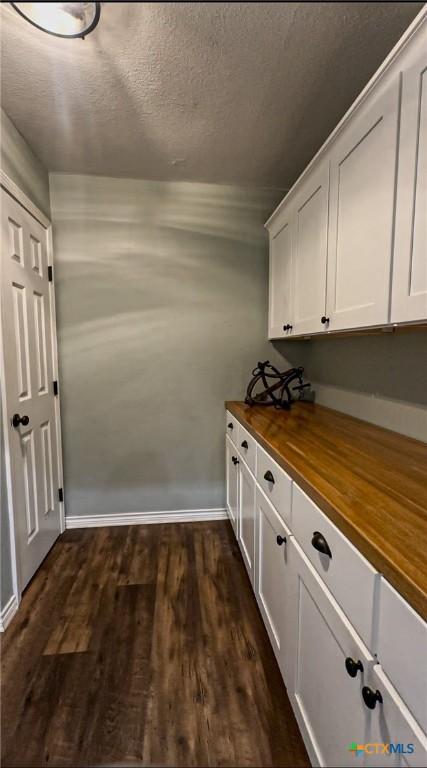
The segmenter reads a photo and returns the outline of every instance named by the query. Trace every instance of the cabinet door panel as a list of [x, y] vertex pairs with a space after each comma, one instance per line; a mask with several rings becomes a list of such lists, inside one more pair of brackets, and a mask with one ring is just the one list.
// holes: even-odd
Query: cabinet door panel
[[395, 244], [394, 254], [391, 322], [403, 322], [423, 320], [427, 318], [427, 28], [423, 25], [402, 56], [402, 94], [396, 215]]
[[[290, 679], [288, 689], [294, 708], [310, 757], [314, 763], [323, 766], [354, 766], [354, 756], [349, 750], [349, 746], [356, 738], [363, 742], [365, 731], [365, 709], [361, 693], [367, 671], [373, 665], [373, 659], [292, 537], [288, 554], [291, 573], [290, 617], [288, 622], [287, 643], [289, 649], [287, 673]], [[358, 672], [354, 678], [347, 673], [345, 663], [347, 657], [362, 662], [363, 672]]]
[[255, 591], [260, 610], [277, 660], [286, 684], [285, 652], [285, 624], [287, 616], [287, 581], [289, 573], [287, 551], [289, 540], [290, 532], [279, 515], [264, 495], [261, 490], [257, 488], [256, 497], [256, 511], [257, 543], [256, 550], [257, 554], [256, 579]]
[[241, 459], [239, 466], [239, 508], [238, 539], [244, 562], [252, 585], [254, 584], [255, 536], [255, 479]]
[[329, 163], [324, 159], [301, 183], [295, 203], [293, 267], [293, 299], [294, 309], [293, 334], [323, 331], [324, 327], [320, 321], [325, 312], [326, 288], [329, 175]]
[[398, 122], [399, 78], [395, 76], [378, 94], [378, 89], [368, 97], [337, 137], [331, 148], [330, 161], [330, 216], [328, 249], [327, 305], [328, 331], [388, 323], [391, 261], [392, 252]]
[[[395, 768], [403, 768], [407, 766], [423, 768], [427, 765], [427, 738], [404, 704], [391, 684], [380, 665], [376, 665], [370, 673], [367, 682], [371, 690], [380, 692], [383, 702], [377, 703], [374, 710], [365, 709], [368, 722], [364, 760], [365, 765], [371, 768], [379, 768], [391, 766]], [[384, 745], [390, 745], [386, 754], [383, 753]]]
[[238, 519], [238, 465], [233, 461], [233, 457], [237, 460], [237, 453], [235, 448], [230, 439], [226, 436], [226, 500], [228, 515], [236, 536], [238, 533], [237, 527]]
[[284, 330], [282, 326], [293, 323], [292, 288], [292, 234], [291, 207], [289, 205], [279, 214], [279, 218], [270, 232], [269, 288], [269, 338], [279, 338], [288, 336], [290, 332]]

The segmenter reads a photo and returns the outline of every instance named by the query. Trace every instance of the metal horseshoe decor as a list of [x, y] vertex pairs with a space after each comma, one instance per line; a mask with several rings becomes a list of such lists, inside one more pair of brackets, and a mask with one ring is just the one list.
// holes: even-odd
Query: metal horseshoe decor
[[257, 367], [252, 370], [252, 378], [248, 385], [245, 400], [246, 404], [250, 405], [273, 406], [279, 409], [284, 409], [289, 410], [295, 398], [292, 395], [290, 386], [292, 382], [299, 382], [292, 387], [292, 391], [297, 391], [299, 400], [304, 400], [304, 391], [311, 386], [309, 382], [304, 382], [303, 378], [304, 370], [303, 366], [289, 369], [287, 371], [281, 372], [267, 360], [264, 362], [258, 362]]

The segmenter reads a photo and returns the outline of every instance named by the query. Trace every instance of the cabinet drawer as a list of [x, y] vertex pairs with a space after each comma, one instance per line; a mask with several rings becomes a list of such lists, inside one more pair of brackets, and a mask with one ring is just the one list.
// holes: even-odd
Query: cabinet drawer
[[380, 664], [413, 715], [423, 728], [427, 728], [427, 677], [425, 673], [427, 665], [427, 625], [423, 620], [394, 589], [385, 579], [381, 577], [380, 586], [380, 603], [378, 629], [378, 646], [376, 650]]
[[[365, 748], [365, 765], [371, 768], [386, 766], [401, 767], [409, 766], [423, 768], [427, 765], [427, 740], [425, 735], [390, 682], [381, 665], [376, 665], [368, 674], [367, 687], [374, 692], [379, 691], [382, 701], [376, 703], [375, 708], [371, 710], [366, 707], [367, 721], [367, 730]], [[387, 754], [383, 752], [385, 743], [388, 747]]]
[[241, 456], [245, 461], [253, 473], [255, 474], [256, 466], [256, 442], [242, 425], [239, 424], [237, 447]]
[[291, 479], [277, 463], [257, 444], [257, 470], [256, 475], [257, 481], [267, 497], [275, 507], [286, 523], [291, 527], [291, 493], [292, 483]]
[[237, 445], [239, 423], [235, 417], [231, 415], [227, 410], [226, 413], [226, 434], [228, 435], [235, 445]]
[[[368, 647], [372, 649], [372, 630], [374, 611], [374, 601], [379, 575], [375, 570], [337, 528], [294, 482], [292, 498], [292, 530], [297, 540], [341, 607]], [[325, 554], [318, 550], [325, 549]]]

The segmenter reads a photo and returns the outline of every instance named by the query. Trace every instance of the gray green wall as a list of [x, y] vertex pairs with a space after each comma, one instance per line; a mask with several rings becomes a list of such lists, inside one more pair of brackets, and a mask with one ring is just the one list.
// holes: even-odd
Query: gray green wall
[[[2, 169], [46, 215], [50, 217], [49, 183], [48, 172], [26, 143], [4, 111], [0, 109], [0, 163]], [[7, 496], [6, 491], [3, 429], [1, 429], [0, 444], [0, 550], [1, 558], [0, 579], [0, 607], [3, 608], [11, 596], [12, 592], [12, 584], [9, 527]], [[2, 426], [1, 401], [0, 396], [0, 423]]]
[[0, 113], [1, 145], [1, 168], [20, 188], [44, 214], [50, 218], [49, 180], [47, 170], [33, 152], [5, 112], [1, 108]]
[[372, 336], [320, 338], [309, 341], [283, 342], [274, 343], [274, 347], [285, 359], [304, 366], [316, 392], [316, 401], [321, 404], [427, 442], [427, 330], [408, 330], [395, 333], [383, 332]]
[[50, 174], [54, 242], [66, 504], [67, 515], [216, 508], [224, 508], [224, 400], [241, 397], [255, 362], [273, 353], [266, 339], [267, 287], [267, 239], [262, 225], [279, 198], [277, 193], [205, 184], [154, 182], [58, 174]]

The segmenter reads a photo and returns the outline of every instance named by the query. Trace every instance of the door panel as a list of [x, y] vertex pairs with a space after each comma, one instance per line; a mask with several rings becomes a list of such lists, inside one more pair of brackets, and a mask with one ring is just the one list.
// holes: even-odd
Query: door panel
[[279, 215], [278, 219], [270, 233], [269, 295], [269, 338], [280, 338], [288, 336], [290, 331], [284, 331], [283, 325], [293, 325], [292, 276], [292, 208], [289, 204]]
[[[53, 338], [52, 323], [53, 309], [47, 270], [48, 231], [11, 197], [6, 191], [2, 190], [2, 278], [1, 282], [4, 379], [4, 408], [11, 466], [13, 509], [21, 590], [26, 585], [60, 533], [60, 507], [58, 493], [59, 459], [53, 386]], [[28, 417], [30, 423], [13, 427], [11, 421], [14, 414]]]
[[251, 583], [254, 584], [255, 533], [255, 479], [241, 459], [239, 466], [239, 507], [238, 540], [243, 558]]
[[233, 444], [228, 436], [226, 436], [226, 499], [228, 515], [236, 536], [237, 538], [238, 532], [238, 475], [237, 452]]
[[391, 322], [405, 322], [423, 320], [427, 319], [427, 33], [426, 28], [422, 27], [409, 45], [402, 58], [402, 95], [396, 216], [391, 318]]
[[[287, 551], [290, 533], [281, 518], [259, 488], [256, 492], [256, 544], [257, 560], [255, 593], [271, 643], [284, 679], [286, 684], [286, 665], [285, 628], [288, 611], [286, 596], [287, 588], [287, 581], [289, 573]], [[282, 537], [282, 542], [278, 541], [278, 536]]]
[[328, 220], [329, 170], [328, 160], [323, 160], [320, 165], [315, 167], [301, 183], [295, 205], [293, 270], [293, 290], [294, 312], [293, 333], [307, 333], [321, 331], [324, 327], [320, 321], [325, 312]]
[[[289, 648], [289, 672], [288, 689], [312, 762], [322, 766], [350, 766], [354, 764], [354, 755], [347, 749], [354, 740], [364, 741], [366, 717], [361, 692], [367, 672], [373, 666], [373, 659], [304, 555], [292, 536], [288, 553], [291, 576], [289, 581], [291, 592], [289, 600], [290, 612], [287, 633], [287, 644]], [[362, 663], [363, 669], [353, 679], [347, 672], [345, 663], [347, 656]]]
[[395, 76], [381, 94], [372, 93], [337, 137], [331, 148], [330, 211], [328, 249], [327, 308], [326, 315], [329, 319], [328, 331], [388, 323], [391, 262], [392, 252], [398, 124], [399, 80]]

